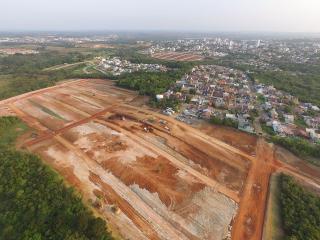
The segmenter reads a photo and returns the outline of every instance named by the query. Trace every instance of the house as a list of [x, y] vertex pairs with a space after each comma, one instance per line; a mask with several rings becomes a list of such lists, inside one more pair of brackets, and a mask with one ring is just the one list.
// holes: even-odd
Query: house
[[235, 114], [231, 114], [227, 113], [225, 117], [228, 119], [237, 120], [237, 116], [236, 118]]
[[194, 97], [189, 101], [194, 104], [198, 104], [200, 101], [201, 100], [197, 97]]
[[317, 133], [315, 129], [306, 129], [307, 133], [309, 134], [311, 139], [316, 142], [320, 141], [320, 134]]
[[272, 106], [270, 102], [266, 102], [263, 106], [263, 107], [265, 110], [269, 110], [272, 109]]
[[273, 121], [272, 123], [272, 127], [274, 131], [274, 132], [281, 133], [283, 132], [283, 130], [280, 122], [277, 121]]
[[165, 95], [159, 94], [157, 94], [156, 97], [157, 101], [159, 101], [163, 100], [164, 96]]
[[314, 118], [313, 118], [309, 116], [303, 116], [304, 118], [305, 123], [310, 127], [314, 128], [318, 128], [320, 125], [320, 117]]
[[284, 115], [285, 123], [289, 124], [294, 123], [294, 115], [288, 115], [286, 114]]
[[307, 139], [309, 138], [309, 134], [307, 133], [305, 129], [296, 129], [295, 134], [297, 136]]
[[270, 115], [272, 119], [278, 119], [278, 115], [277, 111], [273, 108], [270, 112]]
[[176, 112], [171, 108], [170, 107], [166, 108], [163, 112], [163, 114], [164, 114], [169, 116], [174, 114]]
[[225, 104], [224, 100], [221, 98], [216, 98], [214, 102], [215, 106], [219, 108], [219, 107], [223, 107]]
[[293, 136], [295, 132], [295, 128], [294, 125], [282, 125], [282, 133], [288, 136]]
[[319, 107], [315, 106], [313, 106], [310, 108], [314, 111], [320, 111]]
[[207, 109], [203, 109], [201, 115], [202, 118], [205, 119], [210, 119], [213, 113], [213, 109], [211, 108], [205, 108]]
[[243, 118], [239, 118], [238, 121], [239, 119], [238, 125], [238, 129], [246, 132], [253, 133], [255, 132], [254, 129], [248, 120]]

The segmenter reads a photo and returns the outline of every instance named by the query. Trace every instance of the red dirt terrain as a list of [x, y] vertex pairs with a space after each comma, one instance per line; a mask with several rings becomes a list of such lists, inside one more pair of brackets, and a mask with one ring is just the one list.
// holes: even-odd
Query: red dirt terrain
[[[36, 131], [36, 135], [25, 136], [19, 140], [19, 145], [41, 156], [43, 160], [57, 170], [67, 181], [81, 192], [85, 200], [93, 205], [98, 213], [106, 219], [112, 230], [117, 232], [126, 239], [231, 239], [261, 239], [269, 179], [271, 174], [276, 171], [288, 173], [319, 188], [319, 170], [289, 156], [263, 140], [231, 129], [202, 125], [197, 129], [151, 110], [137, 105], [134, 99], [142, 100], [133, 92], [115, 87], [111, 81], [94, 79], [71, 81], [53, 87], [22, 95], [0, 102], [0, 109], [18, 116]], [[188, 56], [173, 56], [177, 59]]]
[[249, 134], [246, 133], [239, 130], [232, 129], [228, 127], [214, 125], [207, 123], [203, 123], [198, 126], [195, 127], [198, 128], [198, 129], [213, 137], [218, 139], [245, 152], [250, 155], [255, 155], [256, 151], [257, 137], [253, 135]]
[[202, 56], [188, 53], [176, 52], [163, 52], [159, 53], [156, 53], [152, 55], [153, 58], [162, 59], [160, 60], [178, 61], [199, 61], [205, 59]]
[[[310, 166], [305, 162], [301, 160], [289, 153], [286, 155], [280, 155], [284, 152], [280, 153], [278, 148], [271, 144], [260, 138], [257, 143], [256, 150], [257, 157], [253, 158], [244, 190], [242, 193], [239, 212], [235, 220], [232, 231], [232, 239], [241, 240], [245, 240], [250, 239], [255, 240], [262, 239], [263, 229], [263, 225], [265, 217], [265, 213], [270, 177], [275, 172], [282, 172], [292, 176], [303, 182], [304, 182], [313, 187], [315, 191], [320, 191], [320, 169], [314, 166]], [[291, 165], [285, 162], [295, 162], [295, 165]], [[287, 150], [281, 149], [282, 152]]]

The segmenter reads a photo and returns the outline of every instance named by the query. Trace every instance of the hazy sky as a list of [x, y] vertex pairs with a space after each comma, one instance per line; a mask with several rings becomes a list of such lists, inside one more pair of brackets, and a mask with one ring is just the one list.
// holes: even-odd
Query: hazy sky
[[120, 30], [170, 30], [193, 31], [261, 31], [284, 32], [320, 32], [320, 0], [89, 0], [0, 0], [0, 30]]

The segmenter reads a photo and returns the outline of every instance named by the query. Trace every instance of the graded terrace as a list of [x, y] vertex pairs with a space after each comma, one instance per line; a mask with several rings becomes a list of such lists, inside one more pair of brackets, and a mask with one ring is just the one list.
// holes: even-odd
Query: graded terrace
[[204, 133], [172, 118], [157, 113], [139, 105], [139, 96], [134, 92], [115, 87], [111, 81], [99, 80], [77, 80], [62, 83], [53, 87], [36, 91], [5, 100], [0, 103], [0, 115], [16, 115], [34, 129], [33, 133], [23, 138], [21, 146], [41, 156], [43, 160], [59, 172], [67, 181], [81, 192], [85, 200], [95, 206], [97, 212], [109, 222], [112, 230], [117, 232], [126, 239], [226, 239], [230, 238], [237, 239], [261, 239], [264, 219], [264, 211], [270, 175], [276, 170], [294, 174], [296, 169], [276, 160], [274, 152], [274, 148], [263, 140], [252, 136], [242, 137], [242, 144], [237, 146], [228, 140], [224, 141], [209, 132]]

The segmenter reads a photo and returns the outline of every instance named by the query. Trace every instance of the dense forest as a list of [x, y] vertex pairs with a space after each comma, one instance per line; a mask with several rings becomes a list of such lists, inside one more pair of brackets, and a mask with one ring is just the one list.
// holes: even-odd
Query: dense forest
[[67, 63], [71, 63], [80, 62], [86, 59], [83, 54], [76, 52], [70, 52], [62, 53], [54, 51], [49, 52], [41, 52], [38, 54], [33, 54], [27, 55], [17, 54], [4, 57], [0, 57], [0, 70], [1, 74], [34, 74], [48, 67], [61, 64]]
[[293, 178], [289, 177], [290, 176], [281, 175], [280, 180], [280, 192], [281, 214], [282, 215], [283, 225], [287, 235], [286, 240], [320, 240], [320, 198], [305, 190], [295, 182]]
[[40, 240], [45, 239], [60, 240], [64, 239], [69, 240], [102, 240], [113, 239], [107, 230], [105, 221], [100, 218], [96, 218], [89, 209], [84, 206], [80, 196], [71, 188], [64, 185], [62, 178], [58, 176], [55, 172], [41, 162], [37, 156], [28, 153], [17, 151], [13, 148], [14, 139], [19, 133], [23, 132], [26, 128], [16, 117], [2, 117], [0, 120], [0, 181], [0, 239], [13, 240]]
[[245, 52], [240, 54], [231, 54], [220, 59], [213, 60], [212, 63], [219, 65], [238, 69], [244, 71], [250, 71], [249, 77], [253, 80], [260, 81], [258, 82], [273, 85], [278, 89], [285, 91], [297, 97], [302, 101], [309, 102], [320, 105], [320, 63], [314, 64], [309, 63], [307, 64], [303, 64], [293, 63], [289, 61], [281, 61], [273, 60], [270, 64], [282, 70], [280, 71], [270, 71], [258, 69], [257, 67], [247, 64], [248, 61], [254, 59], [260, 59], [256, 56]]
[[273, 85], [278, 89], [285, 91], [297, 97], [302, 101], [307, 102], [311, 102], [315, 104], [320, 105], [320, 74], [307, 74], [295, 73], [284, 71], [280, 72], [265, 72], [253, 74], [253, 78], [258, 81], [262, 83]]
[[105, 78], [109, 77], [99, 72], [95, 72], [90, 74], [84, 74], [81, 70], [85, 67], [81, 65], [69, 68], [52, 71], [43, 71], [45, 68], [66, 63], [72, 63], [84, 61], [89, 56], [78, 52], [65, 52], [45, 51], [45, 52], [33, 55], [23, 55], [17, 54], [10, 56], [0, 57], [0, 99], [4, 99], [24, 93], [55, 85], [59, 81], [66, 79], [79, 78]]
[[171, 85], [175, 83], [175, 81], [181, 79], [185, 73], [189, 71], [193, 67], [193, 63], [184, 63], [170, 62], [165, 65], [172, 69], [166, 72], [158, 72], [138, 72], [121, 76], [118, 80], [117, 83], [118, 86], [128, 88], [133, 90], [137, 90], [141, 95], [145, 95], [154, 96], [157, 94], [163, 93], [168, 90]]
[[181, 101], [177, 99], [173, 98], [169, 98], [169, 99], [166, 98], [160, 101], [159, 101], [155, 98], [151, 98], [149, 102], [150, 106], [161, 109], [171, 108], [176, 111], [178, 111], [180, 106], [181, 106]]

